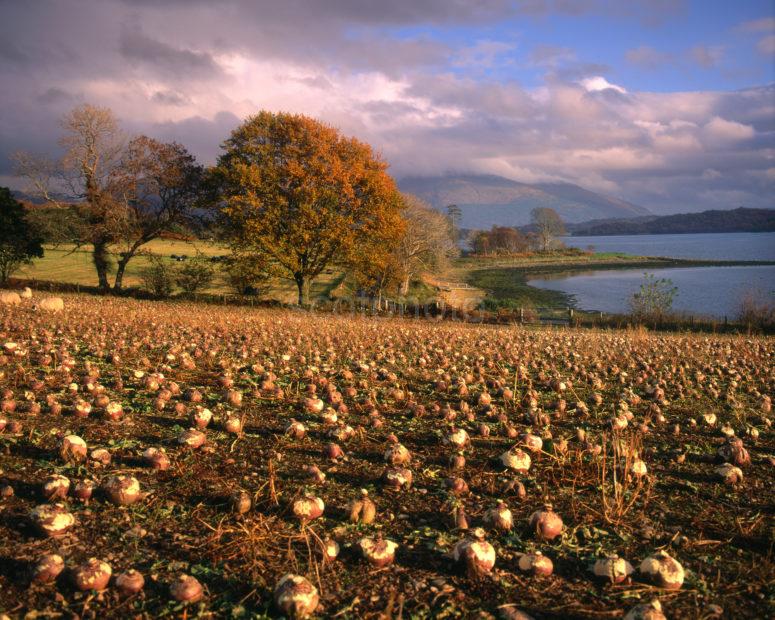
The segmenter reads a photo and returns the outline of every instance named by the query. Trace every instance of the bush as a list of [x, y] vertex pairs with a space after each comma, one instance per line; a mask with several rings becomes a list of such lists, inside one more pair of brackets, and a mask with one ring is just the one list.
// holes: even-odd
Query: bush
[[745, 324], [748, 328], [771, 329], [775, 326], [775, 305], [762, 294], [759, 292], [748, 292], [743, 297], [739, 305], [738, 314], [737, 318], [739, 322]]
[[140, 273], [140, 277], [144, 287], [155, 296], [161, 298], [169, 297], [174, 290], [177, 272], [175, 268], [161, 257], [150, 257], [150, 266], [143, 269]]
[[33, 258], [38, 258], [43, 256], [42, 240], [28, 221], [23, 205], [14, 199], [9, 189], [4, 187], [0, 187], [0, 285], [4, 285], [12, 273], [22, 265], [31, 263]]
[[222, 261], [225, 279], [230, 287], [239, 295], [260, 295], [268, 289], [270, 278], [264, 261], [253, 256], [235, 254]]
[[213, 280], [215, 273], [214, 268], [209, 264], [205, 258], [199, 256], [187, 262], [181, 267], [177, 268], [176, 273], [175, 281], [180, 288], [187, 294], [192, 294], [203, 288], [206, 288]]
[[671, 313], [673, 300], [678, 291], [671, 280], [664, 278], [657, 279], [654, 274], [645, 273], [644, 281], [641, 285], [639, 291], [633, 294], [630, 300], [630, 305], [633, 316], [640, 320], [661, 321]]

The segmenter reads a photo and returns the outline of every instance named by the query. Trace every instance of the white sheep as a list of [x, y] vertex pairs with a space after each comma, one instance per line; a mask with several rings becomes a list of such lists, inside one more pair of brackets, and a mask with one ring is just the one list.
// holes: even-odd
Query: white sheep
[[18, 293], [11, 291], [0, 291], [0, 304], [11, 305], [16, 305], [21, 303], [21, 299]]
[[64, 309], [64, 300], [60, 297], [48, 297], [42, 299], [36, 304], [36, 308], [40, 310], [56, 312], [60, 311]]

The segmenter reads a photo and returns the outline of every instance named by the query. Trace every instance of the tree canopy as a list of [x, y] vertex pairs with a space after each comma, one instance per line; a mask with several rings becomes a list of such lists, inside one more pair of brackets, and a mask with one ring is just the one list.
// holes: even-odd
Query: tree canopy
[[541, 250], [546, 251], [555, 237], [565, 234], [565, 227], [558, 213], [553, 209], [546, 207], [539, 207], [531, 210], [531, 223], [535, 227], [541, 243]]
[[641, 320], [651, 320], [658, 321], [664, 319], [671, 312], [673, 301], [678, 291], [671, 280], [666, 278], [656, 278], [654, 274], [645, 273], [643, 281], [638, 291], [633, 294], [630, 299], [630, 305], [633, 316]]
[[512, 227], [494, 226], [488, 231], [476, 231], [471, 238], [471, 247], [475, 254], [485, 255], [494, 254], [514, 254], [530, 251], [530, 240], [519, 229]]
[[67, 224], [67, 235], [77, 234], [76, 245], [90, 245], [99, 286], [105, 291], [111, 288], [108, 278], [112, 265], [111, 251], [117, 246], [120, 251], [113, 289], [120, 290], [126, 265], [144, 245], [182, 221], [183, 217], [196, 201], [203, 172], [183, 146], [175, 143], [167, 144], [142, 136], [129, 140], [120, 127], [118, 120], [109, 108], [83, 104], [70, 111], [62, 120], [63, 133], [59, 142], [65, 151], [61, 160], [53, 161], [27, 153], [17, 153], [15, 157], [19, 174], [28, 179], [35, 193], [60, 210], [57, 219]]
[[221, 191], [221, 210], [233, 235], [232, 243], [236, 251], [253, 253], [258, 260], [267, 260], [272, 269], [297, 283], [299, 304], [309, 304], [309, 285], [332, 261], [347, 262], [367, 248], [381, 251], [398, 242], [403, 231], [401, 215], [402, 201], [394, 182], [387, 172], [387, 164], [374, 154], [370, 146], [355, 139], [343, 136], [336, 129], [305, 116], [264, 111], [246, 120], [224, 143], [224, 151], [215, 170], [215, 176]]
[[190, 223], [194, 207], [202, 197], [204, 170], [180, 143], [164, 143], [146, 136], [137, 136], [130, 141], [124, 153], [122, 164], [115, 172], [114, 184], [123, 194], [121, 202], [125, 218], [122, 224], [122, 230], [117, 230], [117, 244], [121, 250], [117, 265], [114, 288], [120, 289], [127, 264], [145, 244], [178, 226]]
[[27, 220], [23, 205], [15, 199], [7, 187], [0, 187], [0, 284], [5, 284], [12, 273], [21, 265], [30, 262], [32, 258], [43, 256], [42, 240]]
[[454, 241], [455, 231], [448, 218], [421, 199], [411, 194], [402, 194], [405, 204], [404, 217], [407, 223], [406, 229], [397, 248], [397, 259], [403, 271], [403, 279], [401, 287], [401, 294], [407, 294], [410, 279], [421, 271], [436, 271], [445, 265], [447, 259], [458, 254], [458, 248]]

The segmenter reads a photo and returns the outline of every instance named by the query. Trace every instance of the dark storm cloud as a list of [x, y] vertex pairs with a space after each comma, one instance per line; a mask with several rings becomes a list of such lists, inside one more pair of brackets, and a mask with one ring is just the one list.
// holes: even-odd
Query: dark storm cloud
[[31, 60], [28, 54], [26, 53], [12, 41], [5, 39], [0, 39], [0, 58], [4, 62], [8, 62], [16, 64], [25, 64]]
[[327, 0], [323, 2], [309, 2], [305, 0], [222, 0], [218, 2], [202, 0], [119, 0], [127, 6], [167, 9], [197, 6], [233, 11], [238, 10], [241, 14], [263, 19], [268, 22], [305, 20], [311, 24], [336, 21], [349, 24], [356, 23], [364, 25], [411, 25], [419, 22], [437, 24], [479, 21], [488, 21], [513, 15], [517, 10], [511, 0], [480, 0], [473, 2], [466, 0], [425, 0], [405, 1], [365, 0]]
[[183, 94], [172, 90], [165, 90], [163, 91], [155, 91], [151, 97], [151, 101], [165, 105], [178, 106], [183, 106], [191, 103], [190, 99]]
[[241, 119], [229, 111], [222, 111], [215, 114], [212, 119], [200, 117], [191, 117], [179, 122], [165, 122], [139, 125], [136, 129], [138, 133], [142, 131], [166, 141], [176, 141], [183, 144], [191, 151], [198, 154], [202, 159], [214, 162], [220, 153], [220, 146], [233, 129], [239, 125]]
[[[182, 142], [205, 163], [215, 162], [222, 142], [244, 117], [262, 108], [307, 113], [371, 143], [386, 157], [395, 175], [470, 171], [500, 174], [523, 181], [566, 180], [622, 197], [654, 209], [686, 209], [698, 206], [772, 206], [775, 170], [771, 162], [775, 123], [775, 94], [771, 86], [728, 92], [647, 93], [626, 89], [626, 81], [571, 47], [545, 45], [522, 50], [518, 40], [490, 38], [491, 27], [506, 18], [537, 25], [552, 14], [577, 15], [604, 11], [649, 24], [663, 22], [683, 9], [682, 2], [590, 0], [326, 0], [253, 1], [249, 0], [42, 0], [12, 3], [0, 1], [0, 81], [13, 86], [0, 92], [0, 175], [10, 175], [9, 154], [18, 149], [56, 153], [60, 116], [74, 105], [86, 101], [112, 107], [127, 131]], [[491, 77], [488, 71], [512, 61], [545, 73], [542, 87], [527, 89], [512, 77]], [[655, 69], [672, 59], [645, 45], [626, 55], [630, 63]], [[710, 66], [724, 58], [708, 41], [705, 47], [680, 52], [681, 62]], [[461, 44], [437, 34], [480, 25], [483, 36]]]
[[72, 94], [61, 88], [57, 87], [51, 87], [46, 90], [37, 96], [36, 99], [39, 103], [48, 104], [54, 104], [73, 101], [74, 98]]
[[211, 55], [207, 53], [177, 48], [146, 35], [137, 27], [128, 27], [122, 30], [119, 42], [119, 48], [121, 55], [132, 63], [137, 62], [146, 64], [149, 69], [177, 79], [185, 79], [217, 76], [221, 71]]

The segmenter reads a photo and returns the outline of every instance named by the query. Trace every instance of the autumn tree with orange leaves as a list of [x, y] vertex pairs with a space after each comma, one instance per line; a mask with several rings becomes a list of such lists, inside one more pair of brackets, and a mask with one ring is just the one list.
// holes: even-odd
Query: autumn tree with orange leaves
[[231, 232], [233, 251], [267, 261], [274, 273], [293, 280], [297, 284], [299, 305], [309, 305], [310, 285], [326, 268], [335, 263], [346, 265], [356, 257], [362, 258], [364, 248], [374, 248], [375, 252], [384, 252], [397, 245], [405, 228], [401, 215], [402, 200], [393, 180], [387, 173], [387, 164], [374, 154], [370, 146], [353, 138], [345, 137], [336, 129], [306, 116], [264, 111], [249, 118], [231, 134], [224, 144], [224, 151], [214, 172], [221, 192], [221, 211]]

